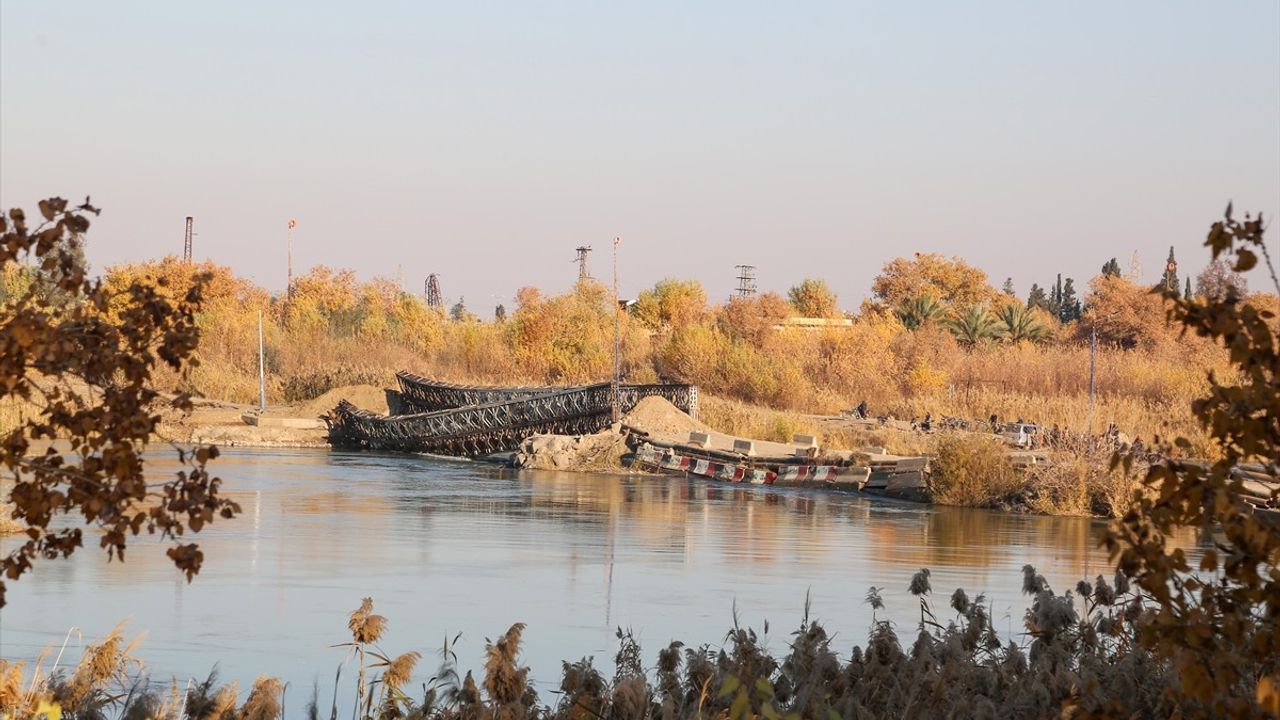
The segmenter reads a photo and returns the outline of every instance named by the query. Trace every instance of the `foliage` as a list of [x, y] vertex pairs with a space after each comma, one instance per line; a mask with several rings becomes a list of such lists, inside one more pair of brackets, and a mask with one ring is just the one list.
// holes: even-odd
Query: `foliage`
[[872, 291], [875, 298], [888, 307], [895, 307], [916, 297], [931, 295], [944, 304], [961, 306], [994, 301], [998, 293], [990, 285], [985, 272], [959, 258], [947, 259], [940, 255], [916, 253], [912, 259], [897, 258], [888, 262], [873, 282]]
[[[1196, 294], [1215, 300], [1225, 300], [1230, 294], [1240, 298], [1244, 298], [1248, 293], [1247, 282], [1243, 275], [1233, 270], [1231, 265], [1225, 258], [1217, 257], [1212, 260], [1205, 269], [1196, 278]], [[1190, 296], [1183, 299], [1190, 300]]]
[[[1235, 381], [1225, 381], [1211, 373], [1209, 394], [1193, 403], [1193, 412], [1221, 451], [1217, 460], [1207, 467], [1171, 459], [1152, 466], [1144, 482], [1151, 491], [1138, 497], [1106, 541], [1118, 564], [1156, 604], [1140, 628], [1142, 646], [1171, 662], [1179, 682], [1165, 690], [1166, 696], [1180, 702], [1193, 701], [1204, 705], [1203, 717], [1245, 717], [1280, 712], [1280, 529], [1275, 520], [1254, 514], [1237, 500], [1243, 483], [1230, 472], [1237, 463], [1255, 458], [1274, 463], [1280, 458], [1280, 344], [1273, 314], [1241, 302], [1236, 296], [1180, 298], [1175, 287], [1165, 295], [1172, 318], [1188, 331], [1224, 344], [1239, 372]], [[1261, 217], [1234, 218], [1229, 205], [1224, 219], [1211, 226], [1206, 243], [1214, 259], [1231, 258], [1233, 271], [1242, 272], [1254, 267], [1261, 252], [1274, 280]], [[1184, 552], [1170, 541], [1179, 528], [1196, 528], [1211, 546], [1197, 566], [1192, 568]], [[1185, 447], [1188, 441], [1180, 437], [1173, 445]], [[1118, 456], [1112, 463], [1131, 461]]]
[[1101, 274], [1110, 277], [1118, 277], [1122, 274], [1117, 258], [1113, 257], [1104, 264], [1101, 269]]
[[931, 461], [930, 493], [933, 500], [941, 504], [990, 507], [1010, 500], [1021, 484], [1007, 454], [1007, 448], [994, 437], [980, 434], [954, 433], [945, 436], [938, 441], [934, 457]]
[[1001, 306], [997, 312], [998, 319], [1001, 324], [1001, 334], [1011, 342], [1038, 342], [1049, 338], [1050, 331], [1039, 315], [1042, 311], [1038, 308], [1012, 303]]
[[[57, 293], [40, 292], [41, 282], [33, 283], [24, 294], [6, 299], [0, 319], [0, 402], [16, 399], [37, 407], [0, 440], [0, 462], [12, 484], [8, 500], [14, 504], [13, 518], [25, 526], [26, 539], [3, 559], [4, 578], [16, 581], [39, 558], [67, 557], [82, 545], [85, 525], [101, 532], [100, 544], [111, 558], [123, 559], [128, 537], [144, 530], [174, 541], [166, 553], [190, 580], [199, 570], [204, 557], [196, 544], [179, 542], [185, 531], [197, 532], [217, 517], [231, 518], [240, 508], [219, 495], [221, 481], [207, 474], [206, 463], [218, 455], [214, 447], [179, 452], [179, 460], [188, 467], [167, 483], [147, 484], [142, 453], [158, 423], [159, 392], [152, 387], [152, 376], [160, 365], [180, 374], [190, 367], [199, 336], [196, 319], [207, 277], [200, 274], [176, 298], [161, 280], [154, 284], [138, 281], [117, 287], [87, 279], [77, 240], [90, 228], [87, 215], [99, 212], [87, 203], [76, 208], [58, 197], [40, 202], [41, 224], [31, 228], [23, 211], [15, 208], [0, 220], [0, 260], [4, 266], [28, 263], [55, 285]], [[170, 404], [189, 411], [190, 397], [181, 392]], [[0, 582], [0, 606], [5, 587]]]
[[707, 313], [707, 299], [706, 294], [700, 283], [695, 280], [681, 280], [668, 278], [658, 282], [652, 289], [642, 291], [630, 309], [632, 315], [646, 327], [653, 330], [669, 330], [682, 328], [700, 320]]
[[961, 345], [971, 348], [981, 343], [999, 338], [1002, 332], [1002, 326], [998, 318], [994, 316], [982, 305], [972, 305], [963, 313], [954, 315], [949, 319], [948, 327]]
[[1091, 281], [1082, 320], [1075, 329], [1080, 340], [1088, 340], [1091, 331], [1096, 330], [1098, 341], [1103, 344], [1128, 349], [1135, 348], [1152, 349], [1169, 341], [1173, 334], [1166, 316], [1163, 298], [1146, 287], [1134, 283], [1122, 277], [1098, 276]]
[[788, 300], [797, 313], [802, 317], [821, 318], [834, 318], [840, 315], [836, 293], [832, 290], [825, 280], [810, 278], [806, 278], [788, 291]]
[[895, 310], [895, 314], [904, 327], [909, 330], [917, 330], [932, 322], [941, 321], [947, 314], [946, 307], [935, 297], [929, 293], [911, 298], [900, 305]]

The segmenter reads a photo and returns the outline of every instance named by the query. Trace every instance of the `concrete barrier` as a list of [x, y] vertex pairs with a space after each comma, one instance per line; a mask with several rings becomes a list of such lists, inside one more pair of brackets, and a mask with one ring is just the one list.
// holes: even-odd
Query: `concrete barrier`
[[750, 457], [755, 456], [755, 451], [754, 442], [750, 440], [735, 439], [733, 445], [734, 452]]
[[690, 432], [689, 437], [689, 444], [698, 447], [707, 448], [711, 443], [711, 437], [709, 433], [701, 432]]

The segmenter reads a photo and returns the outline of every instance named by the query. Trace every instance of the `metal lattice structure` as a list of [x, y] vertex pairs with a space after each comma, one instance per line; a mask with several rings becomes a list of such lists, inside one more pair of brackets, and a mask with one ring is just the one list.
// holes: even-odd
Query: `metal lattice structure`
[[[515, 450], [530, 435], [543, 434], [577, 435], [597, 432], [611, 425], [615, 387], [610, 382], [566, 388], [532, 387], [474, 387], [435, 382], [406, 373], [398, 374], [403, 391], [386, 391], [392, 415], [384, 416], [359, 409], [344, 400], [325, 417], [332, 446], [343, 448], [405, 451], [471, 457]], [[647, 396], [662, 396], [687, 412], [696, 413], [698, 401], [696, 386], [675, 384], [623, 385], [615, 389], [620, 409], [627, 412]], [[487, 402], [464, 404], [423, 412], [407, 394], [411, 391], [425, 403], [439, 406], [486, 398]]]
[[736, 265], [738, 285], [735, 291], [735, 297], [742, 298], [749, 298], [755, 296], [757, 292], [756, 277], [756, 267], [751, 265]]
[[193, 262], [193, 217], [187, 216], [185, 220], [184, 246], [183, 255], [183, 261], [188, 264]]
[[444, 310], [444, 302], [440, 288], [438, 275], [434, 273], [430, 273], [425, 282], [425, 291], [427, 303], [429, 308]]
[[[397, 375], [400, 391], [388, 390], [387, 396], [392, 415], [430, 412], [523, 399], [573, 389], [579, 389], [591, 386], [481, 386], [461, 385], [436, 381], [401, 370]], [[623, 384], [619, 386], [620, 405], [629, 409], [645, 397], [661, 396], [686, 413], [697, 415], [697, 386], [675, 383], [655, 383], [651, 384]]]
[[522, 399], [551, 393], [571, 388], [551, 386], [522, 386], [500, 387], [460, 385], [436, 381], [402, 371], [397, 373], [400, 401], [408, 412], [429, 412]]
[[589, 246], [580, 246], [576, 248], [576, 257], [575, 262], [579, 265], [578, 280], [583, 281], [590, 278], [587, 261], [588, 255], [593, 249]]

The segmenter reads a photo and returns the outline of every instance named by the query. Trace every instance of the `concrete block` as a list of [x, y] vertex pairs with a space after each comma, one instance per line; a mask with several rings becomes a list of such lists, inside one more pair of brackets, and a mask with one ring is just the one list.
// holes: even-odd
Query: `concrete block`
[[883, 455], [887, 454], [887, 449], [882, 446], [870, 446], [863, 448], [863, 452], [873, 455]]
[[814, 448], [818, 447], [817, 439], [814, 435], [800, 434], [794, 434], [791, 443], [806, 448]]
[[689, 444], [695, 446], [705, 448], [711, 444], [711, 437], [709, 433], [701, 432], [690, 432], [689, 437]]
[[750, 440], [735, 439], [733, 445], [734, 452], [750, 457], [755, 455], [755, 451], [754, 442]]

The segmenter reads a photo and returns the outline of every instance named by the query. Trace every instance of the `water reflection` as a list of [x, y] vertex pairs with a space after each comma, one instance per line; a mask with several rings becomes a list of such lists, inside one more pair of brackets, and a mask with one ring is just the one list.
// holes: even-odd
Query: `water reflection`
[[[217, 461], [217, 470], [244, 508], [244, 517], [200, 534], [207, 567], [192, 586], [182, 581], [150, 538], [134, 541], [127, 564], [108, 563], [89, 546], [70, 562], [47, 562], [11, 590], [11, 605], [0, 613], [0, 655], [27, 658], [77, 624], [91, 637], [100, 636], [126, 616], [149, 635], [142, 653], [161, 674], [200, 675], [218, 661], [225, 676], [248, 680], [261, 673], [281, 675], [306, 696], [315, 678], [327, 685], [343, 655], [329, 646], [344, 639], [345, 614], [369, 594], [392, 623], [386, 649], [432, 651], [445, 635], [463, 631], [460, 660], [477, 668], [485, 641], [516, 621], [528, 622], [526, 658], [543, 685], [554, 684], [561, 659], [612, 657], [615, 625], [633, 626], [650, 655], [675, 637], [690, 642], [719, 642], [736, 605], [744, 622], [759, 627], [768, 618], [780, 644], [801, 613], [806, 591], [842, 650], [863, 640], [872, 615], [861, 599], [870, 584], [884, 587], [890, 617], [906, 628], [914, 627], [907, 580], [919, 567], [931, 567], [939, 594], [959, 586], [987, 594], [1012, 627], [1021, 613], [1020, 568], [1029, 561], [1061, 589], [1108, 567], [1098, 542], [1105, 525], [1085, 519], [1029, 517], [785, 489], [733, 486], [690, 479], [513, 472], [485, 465], [431, 461], [413, 457], [297, 451], [234, 451]], [[436, 664], [429, 656], [421, 666], [428, 677]]]

